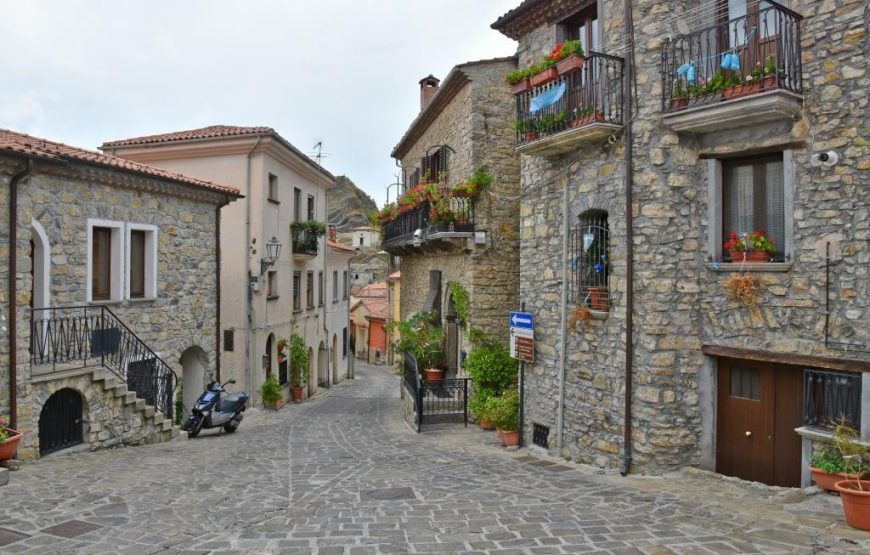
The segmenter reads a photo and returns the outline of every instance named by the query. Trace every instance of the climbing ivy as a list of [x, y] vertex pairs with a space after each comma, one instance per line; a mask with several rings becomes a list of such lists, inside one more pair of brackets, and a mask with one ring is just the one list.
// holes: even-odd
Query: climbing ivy
[[453, 305], [461, 322], [461, 324], [464, 328], [470, 316], [470, 304], [468, 291], [460, 284], [456, 282], [452, 282], [447, 285], [452, 296]]

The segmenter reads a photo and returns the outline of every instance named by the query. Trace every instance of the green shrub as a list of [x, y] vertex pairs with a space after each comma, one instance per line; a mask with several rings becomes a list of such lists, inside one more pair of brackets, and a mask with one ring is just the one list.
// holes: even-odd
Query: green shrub
[[497, 398], [497, 402], [493, 406], [492, 413], [488, 415], [490, 419], [497, 428], [506, 431], [517, 431], [519, 426], [518, 418], [519, 408], [519, 395], [517, 389], [513, 388], [504, 393], [501, 397]]
[[444, 330], [435, 323], [433, 314], [424, 312], [405, 321], [399, 322], [392, 322], [386, 327], [391, 334], [398, 334], [398, 339], [392, 343], [394, 348], [397, 352], [409, 352], [416, 358], [420, 372], [426, 369], [435, 367], [443, 361]]
[[840, 473], [845, 471], [845, 463], [841, 455], [837, 449], [832, 446], [828, 446], [820, 453], [812, 456], [810, 465], [824, 472], [833, 474]]
[[290, 379], [292, 387], [301, 387], [309, 382], [310, 376], [310, 363], [308, 350], [302, 337], [294, 333], [290, 338], [289, 342], [290, 352], [290, 370], [291, 374]]
[[471, 377], [475, 395], [479, 392], [486, 396], [498, 396], [512, 386], [516, 384], [518, 368], [518, 362], [511, 358], [508, 349], [497, 343], [491, 343], [476, 347], [467, 355], [464, 365], [466, 370]]
[[283, 395], [282, 394], [281, 387], [274, 375], [269, 375], [261, 386], [261, 394], [265, 403], [274, 403], [282, 399]]

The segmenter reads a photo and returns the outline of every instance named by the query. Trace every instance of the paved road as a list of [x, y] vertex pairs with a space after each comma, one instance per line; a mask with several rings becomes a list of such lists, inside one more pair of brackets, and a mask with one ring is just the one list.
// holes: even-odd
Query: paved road
[[[397, 378], [385, 369], [358, 364], [357, 379], [340, 385], [319, 398], [275, 412], [250, 410], [238, 433], [229, 435], [206, 430], [198, 439], [151, 446], [51, 457], [24, 466], [0, 492], [0, 545], [12, 531], [29, 536], [0, 547], [1, 553], [188, 553], [243, 554], [288, 553], [349, 554], [414, 553], [596, 553], [652, 555], [726, 553], [870, 553], [870, 535], [846, 529], [837, 497], [760, 487], [692, 472], [676, 474], [665, 479], [600, 475], [581, 468], [498, 449], [493, 433], [453, 426], [418, 435], [404, 427], [397, 395]], [[72, 521], [84, 523], [74, 538], [59, 537], [65, 530], [49, 528]]]

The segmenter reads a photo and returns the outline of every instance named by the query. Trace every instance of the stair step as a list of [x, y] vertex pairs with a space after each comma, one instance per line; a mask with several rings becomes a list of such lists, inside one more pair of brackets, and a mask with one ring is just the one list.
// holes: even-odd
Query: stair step
[[144, 414], [146, 418], [151, 418], [154, 416], [156, 411], [154, 407], [150, 406], [145, 406], [144, 410]]
[[145, 409], [146, 405], [145, 400], [143, 399], [137, 398], [135, 402], [135, 409], [139, 411], [143, 411]]
[[175, 426], [174, 425], [170, 431], [170, 439], [174, 439], [180, 436], [181, 431], [179, 427]]
[[116, 385], [113, 389], [115, 397], [122, 397], [128, 393], [128, 390], [126, 384], [119, 384], [121, 385]]
[[173, 425], [173, 424], [172, 420], [168, 419], [166, 419], [162, 421], [161, 425], [162, 431], [166, 431], [172, 429]]
[[124, 399], [123, 400], [124, 404], [133, 404], [136, 402], [137, 398], [136, 393], [132, 391], [128, 391], [123, 395]]

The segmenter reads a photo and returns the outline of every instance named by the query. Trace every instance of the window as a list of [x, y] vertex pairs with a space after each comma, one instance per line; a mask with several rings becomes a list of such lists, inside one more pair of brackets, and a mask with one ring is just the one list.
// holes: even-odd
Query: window
[[785, 258], [785, 215], [783, 159], [781, 153], [777, 155], [723, 162], [722, 189], [722, 237], [727, 238], [733, 230], [739, 235], [750, 234], [755, 230], [764, 230], [767, 237], [772, 240], [776, 249], [772, 258], [781, 261]]
[[301, 190], [298, 188], [294, 188], [293, 207], [293, 211], [294, 217], [293, 221], [297, 222], [300, 221], [301, 209]]
[[314, 293], [313, 272], [308, 270], [306, 278], [306, 292], [307, 308], [314, 308]]
[[364, 238], [365, 237], [361, 236], [359, 238], [359, 246], [364, 246]]
[[308, 221], [312, 221], [316, 219], [315, 216], [315, 201], [314, 196], [309, 195], [307, 199], [307, 217]]
[[112, 260], [112, 228], [94, 227], [92, 233], [92, 300], [109, 300], [111, 296]]
[[439, 176], [446, 174], [448, 167], [448, 146], [441, 146], [432, 153], [422, 158], [421, 163], [423, 176], [427, 183], [431, 183], [439, 181]]
[[274, 299], [278, 298], [277, 275], [277, 271], [268, 271], [267, 276], [267, 299]]
[[127, 297], [131, 299], [156, 298], [157, 294], [156, 290], [157, 244], [156, 238], [157, 232], [156, 226], [144, 224], [127, 224]]
[[609, 240], [609, 226], [607, 212], [600, 210], [590, 210], [581, 214], [579, 224], [571, 233], [572, 271], [573, 275], [572, 284], [574, 302], [595, 311], [609, 311], [609, 267], [610, 263]]
[[861, 423], [862, 373], [841, 372], [817, 369], [804, 369], [804, 424], [809, 426], [830, 427], [842, 417], [853, 427], [860, 429]]
[[268, 176], [268, 199], [270, 202], [277, 203], [279, 202], [278, 193], [278, 177], [270, 173]]
[[324, 279], [323, 273], [321, 270], [318, 274], [318, 306], [324, 306], [324, 283], [323, 279]]
[[124, 223], [94, 219], [88, 219], [87, 224], [87, 271], [86, 282], [88, 286], [86, 293], [86, 301], [120, 301], [124, 295], [123, 285], [124, 271]]
[[346, 357], [347, 356], [348, 344], [348, 331], [347, 327], [343, 327], [343, 336], [342, 353], [342, 357]]
[[232, 352], [234, 349], [234, 330], [230, 329], [225, 329], [223, 335], [224, 351]]
[[293, 311], [301, 311], [301, 274], [298, 270], [293, 273]]
[[348, 297], [348, 272], [344, 270], [343, 275], [343, 294], [342, 292], [343, 299], [347, 299]]
[[730, 396], [744, 399], [757, 401], [761, 399], [761, 374], [759, 370], [754, 368], [747, 368], [732, 366], [730, 370]]
[[337, 302], [338, 300], [338, 273], [337, 271], [333, 271], [333, 302]]
[[597, 13], [597, 7], [594, 5], [575, 14], [561, 22], [560, 27], [564, 40], [580, 40], [584, 53], [588, 56], [591, 51], [599, 50], [600, 42]]
[[420, 168], [415, 168], [411, 173], [409, 178], [406, 184], [406, 189], [417, 185], [420, 181]]

